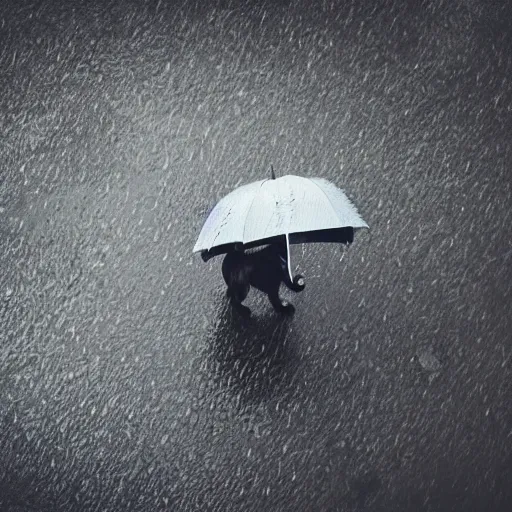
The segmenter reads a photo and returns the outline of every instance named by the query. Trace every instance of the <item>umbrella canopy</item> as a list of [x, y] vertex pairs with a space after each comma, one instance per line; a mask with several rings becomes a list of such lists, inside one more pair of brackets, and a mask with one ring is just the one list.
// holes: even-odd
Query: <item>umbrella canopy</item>
[[352, 243], [354, 229], [368, 227], [344, 192], [328, 181], [321, 178], [308, 178], [290, 175], [274, 179], [268, 179], [255, 182], [239, 187], [223, 198], [212, 211], [203, 227], [193, 250], [209, 257], [242, 247], [247, 248], [272, 242], [277, 237], [281, 238], [285, 235], [288, 243], [329, 242]]

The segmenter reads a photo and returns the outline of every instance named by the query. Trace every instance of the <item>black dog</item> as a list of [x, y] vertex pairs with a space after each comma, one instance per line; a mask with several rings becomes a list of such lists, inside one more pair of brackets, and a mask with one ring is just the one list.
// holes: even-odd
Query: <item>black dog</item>
[[227, 254], [223, 260], [222, 273], [227, 286], [227, 295], [235, 309], [245, 316], [249, 316], [251, 312], [249, 308], [242, 305], [252, 286], [267, 294], [270, 301], [275, 310], [282, 313], [293, 313], [294, 309], [293, 305], [279, 297], [279, 289], [282, 282], [292, 291], [299, 292], [305, 288], [304, 276], [296, 275], [291, 282], [287, 271], [286, 246], [282, 244], [272, 244], [261, 249], [253, 249], [252, 252], [234, 251]]

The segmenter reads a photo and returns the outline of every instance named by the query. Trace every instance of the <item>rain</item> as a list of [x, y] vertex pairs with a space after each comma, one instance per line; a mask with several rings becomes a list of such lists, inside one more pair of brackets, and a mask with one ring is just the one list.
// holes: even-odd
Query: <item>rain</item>
[[[512, 13], [506, 2], [471, 0], [417, 2], [283, 1], [114, 0], [81, 2], [3, 0], [0, 6], [0, 446], [0, 510], [14, 511], [310, 511], [509, 510], [512, 494], [512, 238], [512, 142]], [[347, 248], [324, 244], [292, 247], [293, 271], [305, 275], [307, 286], [301, 294], [282, 293], [297, 307], [293, 318], [279, 316], [256, 290], [246, 298], [254, 316], [242, 321], [228, 305], [218, 256], [205, 263], [192, 250], [208, 214], [220, 199], [240, 185], [267, 178], [272, 165], [277, 173], [324, 178], [342, 188], [371, 228]]]

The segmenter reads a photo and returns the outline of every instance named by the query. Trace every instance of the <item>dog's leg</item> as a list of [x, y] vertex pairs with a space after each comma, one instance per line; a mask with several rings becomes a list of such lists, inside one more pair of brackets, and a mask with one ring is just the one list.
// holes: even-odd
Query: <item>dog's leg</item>
[[251, 312], [250, 308], [242, 304], [249, 292], [250, 288], [250, 284], [237, 284], [234, 286], [228, 287], [227, 294], [234, 309], [239, 312], [243, 316], [250, 316]]
[[279, 297], [279, 290], [278, 288], [268, 293], [268, 297], [273, 307], [277, 312], [282, 313], [293, 314], [295, 310], [294, 306], [290, 303], [288, 301], [284, 300]]
[[222, 275], [226, 284], [229, 288], [232, 278], [232, 273], [239, 263], [239, 258], [232, 253], [228, 253], [223, 260], [221, 271], [222, 269]]
[[247, 271], [244, 267], [244, 261], [243, 256], [239, 253], [228, 253], [224, 259], [222, 266], [222, 274], [227, 285], [226, 295], [229, 299], [234, 309], [244, 316], [250, 316], [250, 309], [242, 305], [243, 300], [247, 297], [250, 289], [250, 284], [246, 281], [248, 280]]

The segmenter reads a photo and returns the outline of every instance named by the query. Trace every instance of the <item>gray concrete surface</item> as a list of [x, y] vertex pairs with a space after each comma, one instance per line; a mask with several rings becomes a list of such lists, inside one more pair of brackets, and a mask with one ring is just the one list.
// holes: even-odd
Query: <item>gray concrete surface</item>
[[[10, 511], [506, 511], [512, 499], [511, 263], [512, 63], [511, 11], [506, 2], [477, 0], [344, 2], [120, 2], [1, 1], [0, 12], [0, 510]], [[266, 176], [272, 163], [279, 174], [321, 175], [345, 189], [373, 230], [343, 253], [334, 246], [294, 248], [294, 267], [307, 277], [307, 290], [291, 299], [298, 311], [293, 319], [280, 319], [256, 292], [249, 296], [254, 318], [244, 324], [227, 308], [218, 258], [205, 264], [190, 252], [209, 209], [233, 187]]]

